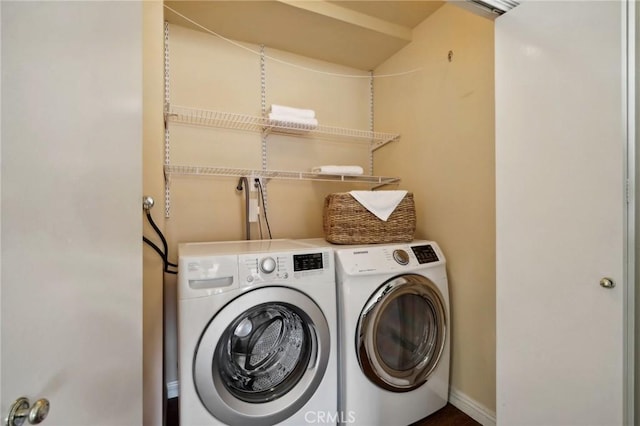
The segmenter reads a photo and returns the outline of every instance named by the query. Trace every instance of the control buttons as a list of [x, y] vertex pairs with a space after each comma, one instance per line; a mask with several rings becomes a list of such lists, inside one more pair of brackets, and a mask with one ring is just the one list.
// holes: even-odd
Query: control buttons
[[393, 257], [396, 262], [401, 265], [406, 265], [408, 264], [410, 259], [408, 253], [402, 249], [398, 249], [393, 251]]
[[276, 268], [276, 261], [271, 257], [267, 257], [263, 259], [262, 259], [259, 264], [260, 268], [261, 271], [267, 274], [272, 273]]
[[438, 257], [431, 245], [423, 245], [421, 246], [413, 246], [411, 247], [420, 265], [421, 264], [430, 263], [439, 261]]

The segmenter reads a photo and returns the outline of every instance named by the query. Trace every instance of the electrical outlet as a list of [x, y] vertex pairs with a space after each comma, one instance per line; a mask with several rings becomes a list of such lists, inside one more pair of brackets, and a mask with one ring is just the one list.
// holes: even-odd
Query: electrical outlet
[[253, 180], [253, 182], [254, 190], [258, 190], [259, 188], [263, 188], [264, 186], [263, 178], [258, 177], [254, 177]]

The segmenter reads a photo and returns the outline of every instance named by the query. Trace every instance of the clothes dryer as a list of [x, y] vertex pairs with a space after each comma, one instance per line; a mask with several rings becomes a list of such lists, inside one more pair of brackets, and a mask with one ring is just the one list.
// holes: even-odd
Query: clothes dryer
[[322, 423], [336, 418], [337, 402], [336, 299], [334, 257], [330, 248], [313, 248], [288, 240], [246, 241], [180, 244], [179, 249], [178, 303], [179, 382], [179, 412], [181, 426], [200, 426], [224, 424], [258, 425]]
[[338, 295], [338, 314], [340, 335], [339, 364], [339, 406], [344, 422], [356, 425], [408, 425], [425, 417], [445, 406], [448, 400], [450, 351], [449, 299], [445, 257], [437, 244], [431, 241], [416, 241], [404, 244], [335, 247]]

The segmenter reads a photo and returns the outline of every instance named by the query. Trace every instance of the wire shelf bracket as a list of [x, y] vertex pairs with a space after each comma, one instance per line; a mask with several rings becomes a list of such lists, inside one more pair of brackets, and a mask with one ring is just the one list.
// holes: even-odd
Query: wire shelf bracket
[[174, 165], [169, 165], [165, 167], [165, 178], [168, 184], [173, 176], [215, 176], [242, 177], [251, 176], [252, 178], [271, 179], [306, 180], [338, 182], [362, 183], [374, 185], [377, 187], [397, 183], [401, 180], [395, 177], [390, 177], [363, 175], [349, 175], [325, 174], [309, 172], [293, 171], [265, 170], [213, 167], [190, 166]]

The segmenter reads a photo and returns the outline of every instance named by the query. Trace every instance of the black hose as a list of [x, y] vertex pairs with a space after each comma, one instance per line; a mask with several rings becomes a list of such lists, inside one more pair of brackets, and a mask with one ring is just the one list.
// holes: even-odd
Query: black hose
[[[169, 265], [166, 256], [159, 247], [158, 247], [151, 241], [150, 240], [143, 236], [143, 241], [156, 251], [159, 254], [163, 261], [164, 268], [164, 272], [173, 274], [177, 274], [177, 272], [176, 271], [172, 271], [168, 269]], [[176, 266], [177, 265], [171, 264], [172, 266]]]
[[178, 273], [175, 271], [169, 270], [169, 266], [178, 267], [178, 265], [174, 263], [169, 262], [168, 257], [168, 245], [166, 240], [164, 236], [153, 220], [153, 219], [150, 213], [150, 208], [145, 208], [147, 220], [160, 238], [164, 249], [163, 251], [150, 240], [143, 236], [143, 242], [147, 244], [155, 250], [159, 254], [162, 259], [163, 263], [163, 268], [164, 272], [174, 274]]
[[262, 207], [264, 219], [267, 226], [268, 233], [269, 237], [269, 239], [272, 239], [272, 236], [270, 227], [267, 215], [267, 211], [262, 185], [260, 181], [261, 180], [257, 180], [258, 187], [262, 202]]
[[145, 237], [143, 235], [143, 242], [147, 243], [150, 247], [154, 249], [163, 259], [164, 261], [164, 254], [159, 247], [158, 247], [151, 241]]
[[146, 215], [149, 222], [162, 241], [164, 252], [163, 250], [164, 255], [161, 254], [163, 257], [167, 265], [176, 267], [179, 265], [169, 262], [168, 259], [168, 247], [167, 242], [165, 238], [162, 233], [153, 220], [149, 210], [147, 210]]

